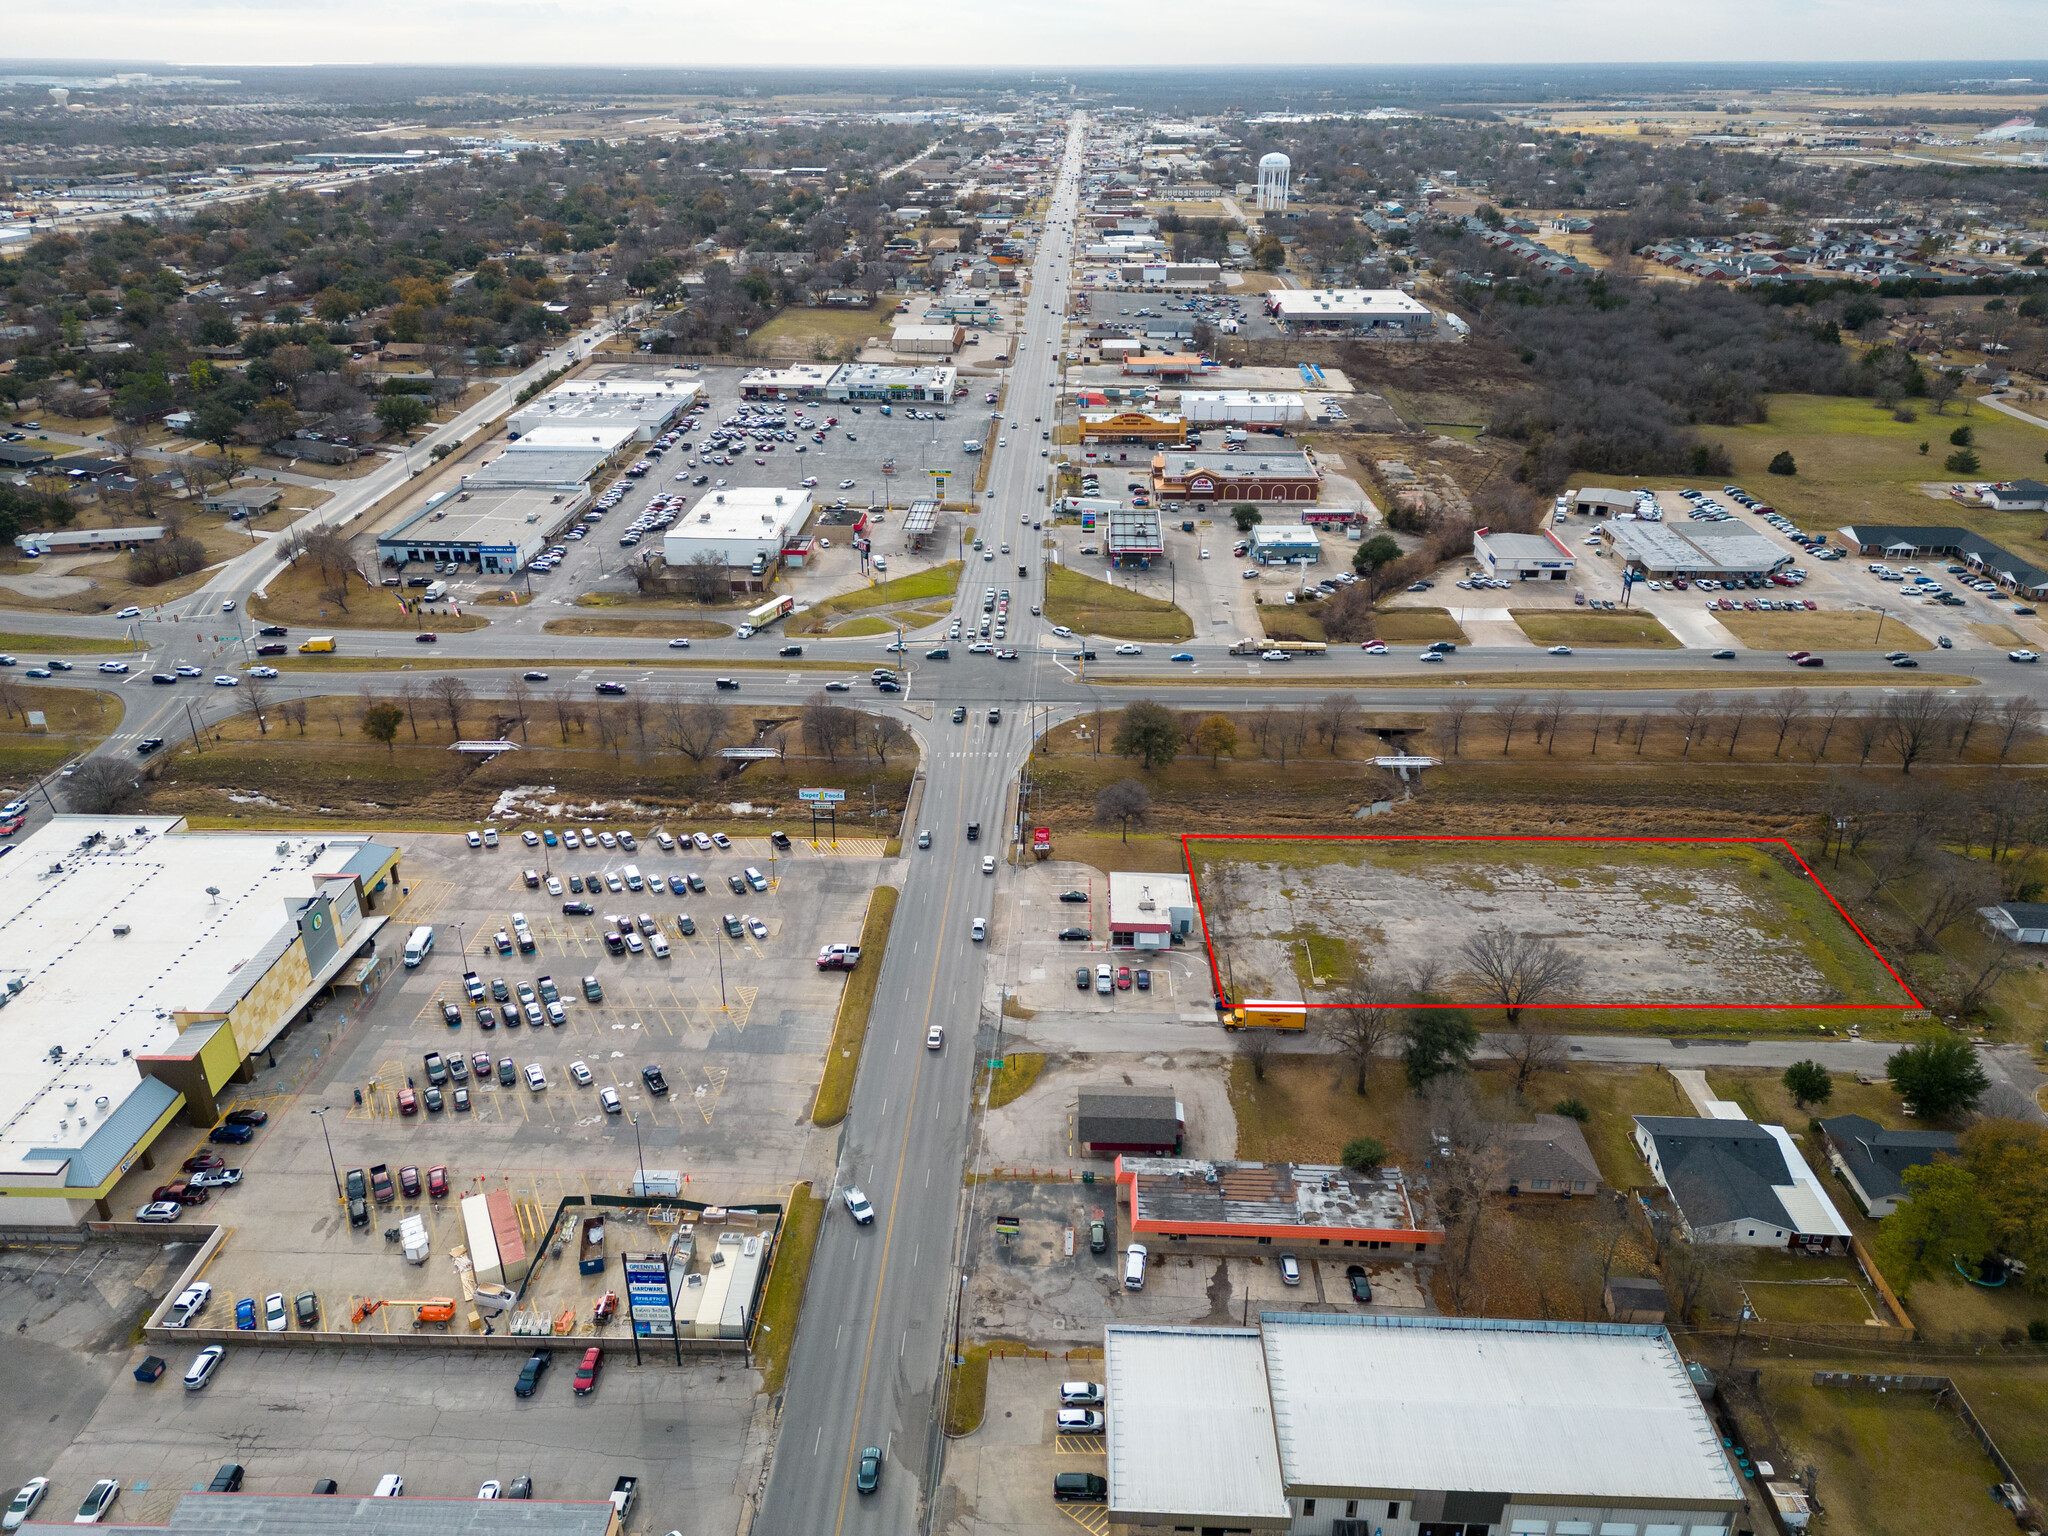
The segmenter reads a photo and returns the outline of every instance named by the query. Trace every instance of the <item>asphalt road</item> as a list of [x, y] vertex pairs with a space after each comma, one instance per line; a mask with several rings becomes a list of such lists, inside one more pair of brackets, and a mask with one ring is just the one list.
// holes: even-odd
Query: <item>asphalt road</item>
[[[958, 1290], [957, 1241], [978, 1019], [987, 987], [987, 948], [969, 937], [973, 918], [992, 915], [994, 890], [1005, 875], [980, 872], [984, 855], [1000, 857], [1011, 768], [1029, 748], [1026, 719], [1006, 708], [998, 730], [975, 733], [974, 753], [929, 752], [917, 823], [934, 834], [929, 851], [907, 850], [909, 864], [839, 1158], [839, 1182], [816, 1250], [759, 1528], [771, 1532], [908, 1532], [921, 1524], [924, 1500], [941, 1471], [939, 1378]], [[1068, 273], [1061, 240], [1040, 241], [1025, 326], [1004, 404], [1006, 418], [1027, 421], [1056, 380], [1055, 338]], [[1044, 462], [1033, 453], [1036, 435], [1020, 431], [991, 467], [989, 482], [999, 520], [1043, 505]], [[1047, 230], [1071, 228], [1081, 129], [1077, 118]], [[858, 1457], [867, 1445], [886, 1453], [881, 1487], [867, 1496], [853, 1488]], [[856, 1226], [838, 1197], [848, 1183], [858, 1183], [876, 1209], [873, 1226]], [[1015, 643], [1030, 644], [1036, 627], [1022, 584], [1012, 582]], [[955, 606], [962, 618], [980, 615], [979, 591], [964, 581]], [[927, 1051], [924, 1033], [933, 1022], [947, 1027], [944, 1049]], [[1040, 676], [1040, 669], [1004, 668], [1021, 682]], [[983, 838], [967, 842], [965, 825], [979, 820]]]

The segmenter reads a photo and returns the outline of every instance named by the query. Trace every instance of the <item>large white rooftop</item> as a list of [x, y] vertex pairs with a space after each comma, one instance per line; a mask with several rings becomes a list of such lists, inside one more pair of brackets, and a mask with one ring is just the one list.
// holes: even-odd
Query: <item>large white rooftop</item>
[[1288, 1519], [1257, 1330], [1126, 1326], [1105, 1329], [1105, 1384], [1108, 1396], [1107, 1463], [1111, 1517], [1124, 1520], [1145, 1512], [1244, 1518], [1270, 1523]]
[[1420, 316], [1429, 314], [1427, 306], [1397, 289], [1277, 289], [1266, 295], [1266, 301], [1275, 313], [1283, 318], [1361, 318], [1375, 316]]
[[62, 1181], [66, 1156], [77, 1153], [144, 1083], [132, 1057], [161, 1050], [179, 1037], [175, 1013], [225, 1012], [278, 955], [284, 930], [297, 935], [287, 906], [316, 894], [321, 873], [338, 874], [367, 846], [366, 840], [270, 833], [189, 833], [176, 817], [58, 816], [0, 860], [0, 986], [22, 983], [0, 1014], [0, 1178]]
[[1662, 1328], [1441, 1318], [1269, 1313], [1263, 1317], [1263, 1346], [1284, 1481], [1294, 1491], [1352, 1488], [1505, 1491], [1517, 1497], [1562, 1497], [1589, 1503], [1740, 1501], [1742, 1493], [1674, 1343]]

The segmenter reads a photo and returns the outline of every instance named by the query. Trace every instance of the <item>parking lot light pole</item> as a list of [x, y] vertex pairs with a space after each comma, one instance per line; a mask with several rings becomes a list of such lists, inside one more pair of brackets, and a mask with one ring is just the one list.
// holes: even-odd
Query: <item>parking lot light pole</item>
[[457, 922], [453, 924], [457, 929], [458, 937], [458, 962], [459, 966], [466, 964], [466, 956], [465, 923]]
[[631, 1122], [636, 1138], [636, 1164], [637, 1170], [636, 1193], [645, 1196], [646, 1186], [644, 1162], [644, 1151], [639, 1130], [639, 1113], [631, 1115]]
[[328, 1112], [328, 1105], [310, 1110], [311, 1113], [320, 1118], [323, 1131], [323, 1136], [330, 1159], [330, 1166], [334, 1179], [337, 1201], [343, 1200], [342, 1187], [338, 1172], [338, 1165], [335, 1159], [327, 1127], [326, 1116]]

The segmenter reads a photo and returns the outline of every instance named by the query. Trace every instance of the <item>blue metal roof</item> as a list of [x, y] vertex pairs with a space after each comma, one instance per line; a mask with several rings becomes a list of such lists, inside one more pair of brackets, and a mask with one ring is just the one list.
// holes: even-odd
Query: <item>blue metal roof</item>
[[138, 1086], [92, 1134], [81, 1148], [35, 1147], [23, 1154], [28, 1160], [69, 1161], [65, 1181], [66, 1188], [95, 1188], [114, 1172], [155, 1122], [165, 1113], [183, 1102], [183, 1095], [160, 1079], [144, 1076]]

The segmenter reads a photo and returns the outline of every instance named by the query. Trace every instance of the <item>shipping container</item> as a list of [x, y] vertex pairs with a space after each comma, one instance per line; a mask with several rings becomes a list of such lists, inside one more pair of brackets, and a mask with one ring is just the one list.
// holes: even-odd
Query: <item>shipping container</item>
[[506, 1190], [491, 1190], [485, 1196], [502, 1277], [505, 1283], [515, 1285], [525, 1280], [530, 1264], [526, 1243], [519, 1224], [511, 1195]]
[[472, 1195], [461, 1198], [460, 1205], [466, 1243], [478, 1286], [502, 1284], [504, 1280], [486, 1196]]

